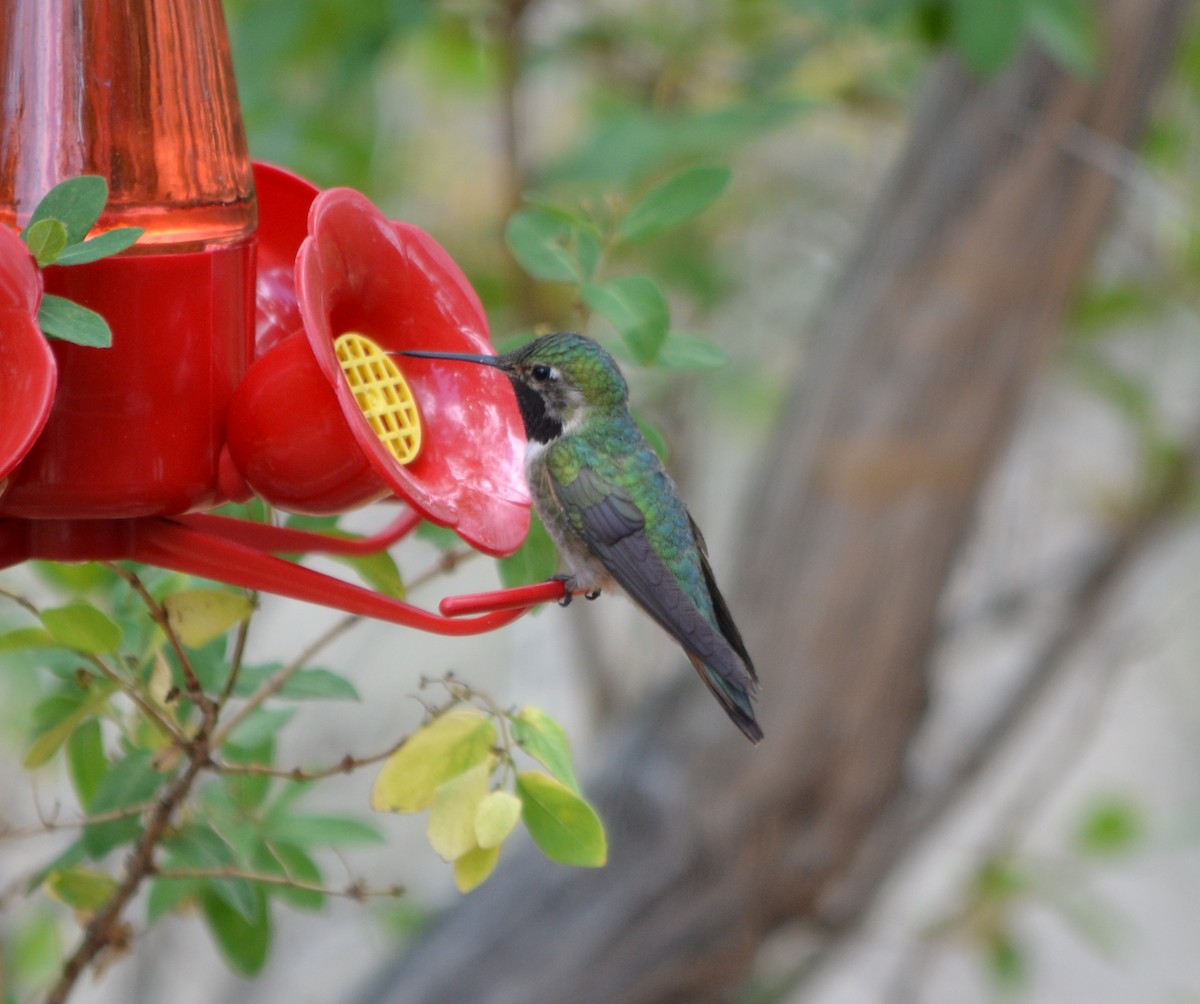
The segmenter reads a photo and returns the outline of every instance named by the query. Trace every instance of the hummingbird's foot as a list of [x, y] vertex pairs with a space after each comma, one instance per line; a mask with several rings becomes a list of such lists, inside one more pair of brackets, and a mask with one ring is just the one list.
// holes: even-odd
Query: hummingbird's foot
[[565, 608], [569, 606], [574, 597], [574, 580], [572, 576], [560, 574], [553, 576], [553, 580], [562, 582], [564, 586], [564, 595], [558, 602], [559, 606]]
[[[565, 590], [564, 595], [557, 603], [562, 607], [568, 607], [578, 591], [577, 580], [572, 576], [561, 574], [553, 577], [554, 580], [563, 582]], [[588, 601], [594, 600], [601, 595], [601, 588], [595, 588], [582, 593]]]

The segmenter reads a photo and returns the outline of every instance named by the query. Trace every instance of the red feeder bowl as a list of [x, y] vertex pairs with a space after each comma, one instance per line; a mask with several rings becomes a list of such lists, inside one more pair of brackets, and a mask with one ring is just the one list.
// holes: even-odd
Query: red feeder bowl
[[[441, 616], [283, 560], [271, 552], [352, 552], [387, 547], [427, 517], [449, 524], [482, 550], [503, 554], [518, 547], [528, 526], [529, 499], [519, 477], [520, 420], [503, 377], [489, 372], [451, 423], [430, 375], [414, 387], [427, 401], [426, 445], [406, 466], [392, 453], [335, 356], [334, 341], [359, 330], [383, 349], [430, 346], [445, 329], [468, 351], [490, 351], [482, 307], [446, 253], [417, 229], [388, 223], [357, 193], [333, 189], [306, 220], [316, 189], [287, 172], [265, 167], [258, 175], [263, 208], [272, 221], [256, 235], [256, 204], [220, 0], [157, 0], [139, 5], [78, 4], [76, 0], [6, 0], [0, 14], [0, 159], [14, 168], [0, 179], [0, 568], [32, 557], [66, 561], [133, 559], [442, 633], [463, 634], [497, 628], [539, 601], [562, 598], [563, 584], [553, 581], [513, 594], [468, 598], [449, 608], [470, 618]], [[44, 342], [35, 324], [41, 279], [15, 232], [54, 183], [85, 172], [110, 176], [110, 201], [96, 229], [138, 224], [147, 234], [129, 252], [90, 264], [44, 270], [46, 289], [101, 312], [114, 331], [111, 349]], [[202, 511], [252, 490], [278, 505], [308, 512], [336, 512], [394, 494], [414, 506], [376, 537], [353, 541], [209, 515]], [[324, 215], [349, 225], [349, 244], [321, 237]], [[378, 274], [377, 247], [391, 256], [401, 271]], [[301, 244], [299, 282], [292, 266]]]

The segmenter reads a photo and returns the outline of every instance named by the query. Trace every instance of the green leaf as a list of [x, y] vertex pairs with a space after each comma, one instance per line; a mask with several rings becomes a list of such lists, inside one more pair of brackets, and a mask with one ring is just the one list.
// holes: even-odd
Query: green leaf
[[32, 874], [24, 886], [25, 892], [31, 893], [40, 888], [52, 872], [74, 867], [86, 860], [86, 854], [83, 848], [81, 839], [77, 839], [47, 864]]
[[589, 283], [583, 286], [581, 293], [584, 301], [589, 307], [609, 320], [625, 341], [640, 364], [649, 365], [654, 362], [668, 334], [670, 323], [669, 305], [658, 283], [646, 276], [630, 276], [610, 280], [602, 284]]
[[[165, 856], [163, 869], [235, 869], [239, 864], [237, 855], [226, 839], [204, 820], [198, 820], [180, 833], [163, 841]], [[252, 882], [241, 878], [207, 878], [198, 880], [198, 889], [207, 890], [220, 898], [248, 922], [255, 920], [257, 906], [255, 888]], [[193, 880], [181, 879], [173, 881], [186, 883]]]
[[[360, 700], [360, 696], [352, 683], [344, 677], [328, 669], [315, 667], [296, 671], [277, 692], [276, 697], [297, 700], [319, 699], [324, 700]], [[233, 690], [236, 696], [248, 697], [264, 684], [283, 666], [279, 663], [269, 663], [243, 667]]]
[[[229, 799], [229, 805], [238, 807], [239, 813], [256, 814], [257, 810], [266, 800], [274, 779], [268, 775], [229, 773], [222, 775], [221, 782]], [[270, 765], [274, 763], [275, 744], [273, 739], [268, 738], [254, 747], [246, 747], [233, 743], [226, 743], [223, 748], [226, 760], [232, 764], [251, 764]]]
[[496, 762], [495, 756], [489, 756], [483, 762], [442, 784], [437, 790], [432, 804], [427, 827], [427, 835], [431, 846], [445, 861], [453, 861], [477, 845], [475, 825], [476, 812], [488, 793], [488, 781]]
[[219, 637], [248, 618], [254, 610], [254, 601], [243, 593], [213, 588], [196, 588], [173, 593], [164, 597], [162, 603], [170, 626], [184, 644], [191, 648], [199, 648]]
[[1136, 848], [1144, 835], [1144, 826], [1141, 814], [1133, 803], [1122, 797], [1110, 797], [1099, 801], [1089, 807], [1081, 820], [1076, 833], [1076, 845], [1082, 853], [1096, 856], [1111, 857], [1125, 854]]
[[987, 76], [998, 72], [1012, 56], [1021, 40], [1024, 26], [1025, 4], [1011, 0], [955, 0], [953, 41], [956, 48], [970, 68], [978, 74]]
[[183, 879], [153, 877], [147, 902], [147, 921], [152, 924], [161, 917], [180, 910], [186, 904], [198, 902], [207, 884], [199, 878]]
[[430, 807], [440, 785], [486, 760], [497, 740], [496, 726], [488, 716], [474, 708], [460, 707], [446, 712], [415, 732], [385, 763], [374, 784], [370, 801], [376, 811], [415, 812]]
[[350, 817], [315, 815], [283, 815], [271, 821], [266, 835], [270, 840], [293, 844], [299, 848], [322, 847], [342, 847], [380, 844], [385, 841], [378, 830], [368, 822]]
[[484, 849], [498, 848], [512, 833], [520, 819], [522, 811], [522, 800], [507, 791], [498, 790], [488, 793], [478, 806], [475, 814], [474, 825], [477, 846]]
[[11, 981], [8, 986], [48, 986], [60, 972], [66, 953], [63, 940], [60, 910], [41, 908], [30, 903], [27, 908], [14, 915], [6, 925], [3, 957], [5, 964], [4, 978]]
[[90, 655], [110, 654], [116, 651], [122, 639], [122, 628], [105, 614], [89, 603], [77, 602], [65, 606], [43, 610], [40, 615], [44, 626], [60, 645]]
[[90, 807], [108, 770], [108, 761], [104, 749], [101, 723], [93, 718], [81, 723], [71, 734], [67, 744], [68, 764], [72, 782], [82, 805], [86, 810]]
[[56, 219], [47, 218], [30, 225], [25, 232], [25, 242], [40, 267], [44, 267], [55, 262], [68, 244], [67, 231], [62, 222]]
[[0, 636], [0, 652], [11, 651], [17, 651], [33, 648], [48, 648], [57, 647], [58, 643], [50, 633], [42, 628], [32, 627], [16, 628]]
[[69, 717], [64, 718], [39, 734], [29, 748], [23, 760], [23, 766], [27, 769], [35, 769], [47, 763], [69, 738], [78, 724], [88, 713], [87, 708], [76, 708]]
[[660, 172], [665, 164], [721, 160], [731, 149], [790, 121], [812, 104], [806, 100], [765, 98], [757, 94], [753, 98], [697, 112], [631, 106], [607, 115], [584, 134], [583, 141], [540, 174], [544, 183], [585, 183], [609, 190], [627, 190], [639, 180]]
[[522, 800], [524, 822], [535, 842], [550, 859], [563, 864], [587, 867], [600, 867], [607, 861], [607, 842], [602, 822], [592, 807], [574, 791], [556, 779], [537, 771], [525, 771], [518, 774], [516, 784], [518, 794]]
[[64, 266], [84, 264], [117, 254], [133, 245], [146, 232], [142, 227], [123, 227], [113, 229], [100, 234], [90, 240], [70, 245], [56, 258], [55, 263]]
[[51, 872], [46, 878], [46, 887], [49, 894], [60, 902], [76, 910], [92, 912], [105, 905], [116, 891], [118, 884], [115, 878], [107, 873], [85, 868], [70, 868]]
[[661, 234], [698, 215], [714, 203], [726, 189], [732, 174], [727, 167], [708, 166], [694, 168], [681, 172], [655, 188], [635, 204], [619, 225], [616, 235], [622, 240], [630, 242], [644, 240]]
[[1094, 5], [1084, 0], [1029, 0], [1029, 30], [1055, 60], [1070, 72], [1083, 76], [1093, 75], [1098, 70], [1099, 54], [1099, 23]]
[[551, 578], [558, 570], [558, 554], [553, 542], [537, 514], [533, 512], [529, 532], [523, 545], [513, 554], [498, 561], [498, 567], [503, 585], [509, 587], [539, 582]]
[[420, 524], [415, 532], [417, 538], [429, 543], [441, 551], [451, 550], [461, 545], [462, 540], [452, 528], [440, 526], [426, 520]]
[[528, 206], [540, 210], [573, 227], [589, 234], [598, 240], [603, 238], [602, 228], [587, 213], [576, 207], [537, 193], [525, 193], [522, 198]]
[[661, 368], [675, 370], [711, 370], [720, 368], [728, 364], [728, 357], [722, 348], [713, 342], [701, 337], [676, 333], [670, 333], [663, 344], [655, 362]]
[[560, 220], [542, 209], [521, 209], [511, 217], [505, 229], [505, 240], [511, 252], [521, 266], [533, 277], [546, 281], [578, 283], [590, 277], [599, 261], [600, 253], [599, 245], [591, 235]]
[[73, 563], [46, 561], [35, 561], [28, 564], [40, 578], [60, 589], [77, 594], [105, 588], [115, 585], [119, 578], [115, 573], [98, 562], [87, 562]]
[[366, 584], [385, 595], [399, 599], [405, 599], [407, 595], [405, 585], [399, 567], [388, 551], [384, 550], [368, 555], [334, 555], [334, 559], [354, 569]]
[[581, 792], [566, 732], [558, 722], [541, 709], [527, 705], [511, 718], [514, 737], [522, 749], [537, 760], [558, 779], [577, 793]]
[[252, 977], [260, 973], [268, 958], [272, 937], [272, 925], [268, 899], [263, 888], [254, 886], [255, 903], [251, 918], [247, 919], [211, 889], [205, 890], [200, 897], [204, 916], [218, 946], [231, 968], [244, 976]]
[[67, 233], [67, 244], [73, 244], [83, 241], [100, 216], [107, 202], [108, 194], [107, 180], [97, 175], [83, 175], [62, 182], [52, 188], [36, 207], [22, 235], [24, 239], [36, 224], [45, 219], [55, 219], [61, 222]]
[[296, 712], [296, 708], [270, 708], [258, 707], [239, 724], [229, 736], [229, 741], [244, 748], [254, 748], [271, 739], [289, 722]]
[[108, 348], [112, 343], [112, 332], [104, 318], [97, 313], [72, 301], [49, 293], [43, 295], [38, 314], [38, 323], [44, 335], [87, 347]]
[[456, 859], [454, 865], [454, 877], [456, 886], [461, 893], [466, 894], [484, 882], [494, 870], [499, 859], [500, 849], [498, 846], [490, 848], [476, 847]]
[[299, 700], [345, 700], [356, 701], [360, 700], [360, 695], [352, 683], [340, 675], [330, 670], [321, 668], [312, 668], [296, 672], [278, 692], [278, 697]]
[[[323, 876], [318, 866], [305, 850], [295, 845], [284, 842], [271, 842], [262, 845], [252, 860], [254, 867], [262, 873], [280, 875], [295, 881], [318, 886], [323, 883]], [[316, 911], [322, 909], [326, 900], [325, 894], [318, 890], [299, 888], [292, 886], [278, 886], [273, 893], [297, 909]]]
[[998, 986], [1011, 992], [1026, 984], [1028, 979], [1028, 965], [1025, 951], [1007, 930], [1001, 930], [996, 932], [988, 941], [986, 948], [989, 967], [993, 978]]
[[88, 692], [75, 687], [53, 694], [39, 703], [34, 710], [34, 722], [36, 738], [30, 747], [23, 762], [26, 769], [33, 769], [46, 763], [70, 737], [80, 724], [100, 711], [113, 689], [112, 685], [96, 681]]
[[[165, 777], [155, 772], [152, 766], [155, 754], [153, 750], [139, 749], [131, 752], [112, 766], [101, 782], [89, 810], [92, 814], [100, 814], [133, 806], [151, 800]], [[84, 848], [90, 857], [97, 861], [117, 846], [134, 841], [141, 832], [141, 821], [137, 814], [85, 826], [82, 837]]]

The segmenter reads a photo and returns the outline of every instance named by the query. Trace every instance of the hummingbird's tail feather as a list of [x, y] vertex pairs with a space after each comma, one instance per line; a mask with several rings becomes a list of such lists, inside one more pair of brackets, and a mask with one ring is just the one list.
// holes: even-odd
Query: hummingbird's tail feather
[[723, 708], [728, 716], [753, 743], [759, 743], [763, 738], [764, 734], [755, 717], [753, 707], [748, 693], [707, 665], [700, 659], [690, 653], [686, 653], [707, 687]]
[[758, 695], [759, 689], [757, 673], [738, 629], [727, 604], [716, 582], [707, 554], [706, 545], [697, 525], [691, 519], [691, 525], [699, 547], [701, 568], [708, 594], [711, 600], [717, 628], [740, 659], [751, 681], [750, 693]]

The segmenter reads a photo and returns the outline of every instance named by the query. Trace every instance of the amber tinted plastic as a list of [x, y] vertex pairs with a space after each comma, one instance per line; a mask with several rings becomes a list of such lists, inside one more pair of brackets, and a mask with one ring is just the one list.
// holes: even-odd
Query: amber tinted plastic
[[132, 254], [191, 252], [236, 243], [250, 237], [255, 227], [253, 185], [220, 0], [2, 0], [0, 14], [0, 223], [22, 225], [43, 195], [57, 182], [84, 173], [102, 174], [110, 183], [110, 204], [99, 228], [134, 225], [147, 228]]

